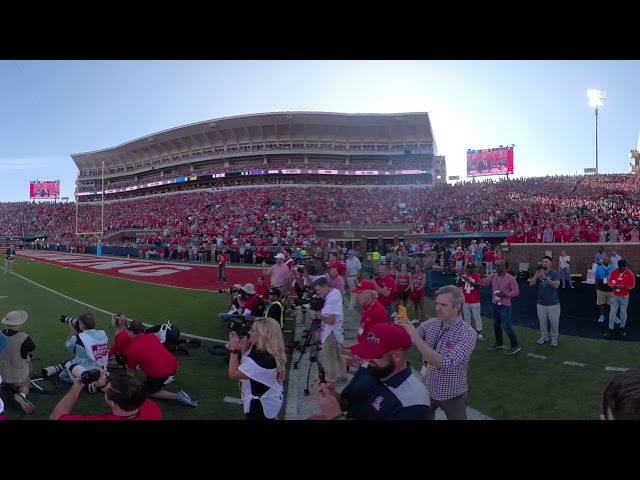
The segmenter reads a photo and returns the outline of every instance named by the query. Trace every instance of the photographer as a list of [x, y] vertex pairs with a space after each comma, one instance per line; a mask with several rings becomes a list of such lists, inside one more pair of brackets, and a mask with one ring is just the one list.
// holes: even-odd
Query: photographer
[[[219, 319], [224, 322], [228, 322], [231, 317], [235, 315], [241, 315], [239, 297], [242, 286], [238, 284], [234, 284], [227, 292], [228, 298], [229, 311], [226, 313], [220, 313], [218, 316]], [[223, 290], [221, 293], [225, 291]]]
[[259, 298], [256, 294], [253, 284], [247, 283], [241, 288], [237, 298], [239, 306], [243, 316], [249, 316], [258, 317], [263, 315], [264, 311], [264, 300]]
[[273, 318], [279, 323], [282, 329], [284, 329], [284, 307], [280, 299], [280, 291], [276, 288], [271, 288], [268, 293], [269, 304], [266, 310], [265, 317]]
[[0, 323], [5, 325], [0, 336], [6, 337], [6, 346], [0, 350], [0, 374], [5, 384], [13, 388], [15, 392], [13, 399], [21, 408], [24, 413], [29, 414], [34, 412], [35, 406], [26, 398], [30, 391], [30, 379], [32, 368], [31, 358], [30, 354], [35, 350], [36, 345], [28, 334], [20, 331], [22, 325], [28, 320], [28, 312], [20, 310], [7, 313]]
[[128, 375], [124, 375], [109, 379], [103, 371], [97, 383], [104, 392], [105, 402], [112, 411], [99, 415], [89, 416], [70, 414], [84, 386], [81, 380], [75, 379], [71, 388], [55, 407], [50, 416], [49, 420], [162, 420], [162, 415], [159, 406], [146, 398], [144, 387], [141, 381]]
[[116, 332], [113, 345], [108, 349], [108, 361], [107, 366], [110, 368], [126, 368], [126, 353], [128, 348], [131, 343], [131, 339], [127, 331], [128, 322], [126, 317], [123, 313], [119, 313], [112, 316], [111, 327], [116, 328]]
[[145, 333], [151, 333], [155, 334], [168, 351], [172, 353], [181, 352], [188, 355], [189, 353], [186, 346], [195, 347], [199, 347], [201, 344], [200, 340], [196, 339], [188, 340], [184, 338], [180, 337], [180, 332], [179, 328], [169, 322], [161, 325], [154, 325], [146, 328]]
[[555, 348], [558, 344], [558, 337], [559, 321], [561, 313], [561, 308], [558, 296], [558, 289], [561, 282], [559, 272], [551, 270], [552, 260], [550, 256], [543, 256], [541, 263], [538, 264], [536, 273], [532, 277], [529, 282], [530, 287], [537, 287], [538, 298], [537, 303], [537, 313], [540, 325], [540, 330], [541, 336], [537, 343], [541, 345], [549, 340], [548, 321], [551, 326], [551, 340], [550, 345]]
[[282, 333], [277, 321], [272, 318], [259, 317], [255, 319], [247, 335], [241, 340], [236, 332], [229, 332], [229, 348], [231, 352], [229, 363], [229, 377], [234, 380], [239, 380], [241, 388], [241, 393], [244, 404], [244, 411], [247, 420], [271, 420], [276, 418], [283, 404], [283, 383], [286, 372], [286, 357]]
[[145, 328], [140, 321], [132, 321], [127, 328], [132, 342], [127, 351], [127, 374], [135, 376], [136, 367], [140, 365], [142, 371], [147, 377], [145, 385], [146, 393], [155, 398], [170, 400], [177, 400], [183, 403], [194, 407], [198, 406], [198, 401], [181, 390], [177, 394], [163, 389], [164, 385], [173, 378], [178, 368], [178, 360], [168, 352], [155, 334], [145, 333]]
[[320, 332], [320, 341], [322, 345], [319, 355], [319, 358], [326, 371], [327, 376], [338, 381], [346, 380], [346, 364], [341, 351], [341, 346], [344, 340], [343, 333], [343, 298], [338, 290], [330, 287], [327, 278], [319, 278], [313, 282], [312, 286], [315, 290], [317, 295], [324, 300], [321, 310], [315, 312], [316, 318], [321, 321]]
[[[79, 316], [76, 321], [68, 321], [69, 329], [69, 336], [66, 341], [65, 346], [68, 350], [74, 353], [76, 357], [71, 361], [88, 370], [96, 368], [100, 368], [106, 371], [108, 362], [108, 337], [105, 331], [95, 329], [96, 323], [94, 316], [90, 313], [86, 313]], [[67, 369], [63, 369], [59, 374], [60, 380], [66, 383], [74, 383]]]

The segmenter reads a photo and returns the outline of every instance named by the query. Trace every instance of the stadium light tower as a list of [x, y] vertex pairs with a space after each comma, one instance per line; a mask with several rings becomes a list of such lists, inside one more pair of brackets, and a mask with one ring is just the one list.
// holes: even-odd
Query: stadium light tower
[[587, 94], [589, 101], [589, 105], [595, 109], [595, 173], [598, 174], [599, 173], [598, 168], [598, 115], [599, 107], [602, 107], [604, 104], [604, 100], [606, 97], [606, 92], [594, 89], [589, 89]]

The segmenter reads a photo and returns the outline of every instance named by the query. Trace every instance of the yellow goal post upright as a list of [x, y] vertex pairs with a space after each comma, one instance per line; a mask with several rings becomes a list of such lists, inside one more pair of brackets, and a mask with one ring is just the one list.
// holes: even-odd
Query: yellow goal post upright
[[[86, 235], [93, 235], [98, 237], [97, 246], [97, 255], [101, 255], [102, 245], [102, 241], [104, 234], [104, 186], [105, 164], [103, 160], [102, 164], [101, 177], [101, 197], [100, 204], [101, 216], [100, 231], [79, 232], [79, 203], [78, 187], [76, 187], [76, 219], [75, 234], [76, 236], [75, 241], [77, 246], [79, 236]], [[87, 202], [88, 205], [95, 205], [95, 202]]]

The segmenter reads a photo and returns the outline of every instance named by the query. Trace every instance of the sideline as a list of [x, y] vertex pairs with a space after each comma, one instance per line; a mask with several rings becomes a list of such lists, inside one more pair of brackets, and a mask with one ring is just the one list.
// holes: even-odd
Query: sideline
[[[113, 313], [98, 307], [81, 301], [81, 300], [71, 297], [40, 284], [28, 278], [11, 271], [10, 275], [18, 277], [49, 292], [71, 301], [108, 315], [111, 316], [115, 314]], [[184, 333], [181, 332], [181, 336], [206, 341], [217, 343], [226, 344], [228, 340], [224, 340], [201, 336]], [[146, 327], [149, 327], [153, 325], [144, 323], [142, 324]], [[3, 271], [5, 268], [0, 266]]]

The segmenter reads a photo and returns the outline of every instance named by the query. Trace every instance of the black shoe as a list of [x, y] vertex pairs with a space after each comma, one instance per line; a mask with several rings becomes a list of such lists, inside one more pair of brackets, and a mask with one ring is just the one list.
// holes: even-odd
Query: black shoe
[[613, 330], [612, 329], [608, 329], [604, 334], [604, 337], [607, 338], [611, 337], [613, 333]]
[[622, 327], [619, 331], [619, 335], [622, 337], [626, 337], [627, 333], [626, 335], [626, 330], [623, 328]]

